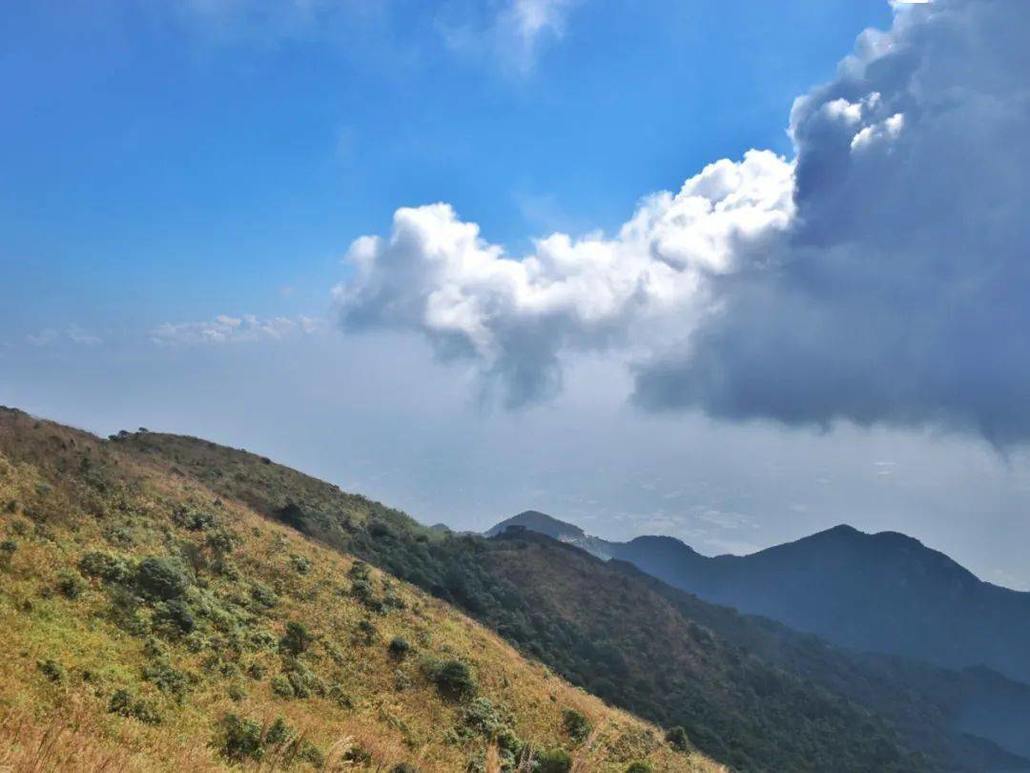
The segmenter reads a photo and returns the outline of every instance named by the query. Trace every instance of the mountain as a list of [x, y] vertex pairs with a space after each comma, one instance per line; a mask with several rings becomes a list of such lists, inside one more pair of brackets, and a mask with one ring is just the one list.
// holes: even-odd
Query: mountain
[[[767, 620], [745, 616], [670, 587], [623, 561], [602, 561], [575, 547], [523, 529], [492, 539], [425, 528], [401, 512], [289, 469], [263, 456], [193, 438], [148, 432], [120, 433], [105, 441], [12, 411], [0, 411], [0, 505], [6, 556], [0, 593], [0, 645], [15, 655], [0, 664], [2, 764], [25, 767], [10, 754], [31, 755], [56, 736], [69, 767], [87, 767], [83, 755], [121, 755], [107, 767], [206, 769], [260, 756], [271, 766], [345, 762], [387, 770], [404, 762], [425, 770], [497, 769], [490, 758], [532, 752], [541, 770], [624, 770], [641, 758], [657, 770], [711, 769], [711, 757], [740, 771], [998, 771], [1030, 768], [1013, 730], [1030, 717], [1022, 688], [998, 677], [936, 672], [894, 660], [873, 663]], [[569, 686], [565, 680], [598, 694], [618, 711]], [[996, 702], [979, 702], [974, 686]]]
[[[72, 770], [199, 771], [247, 768], [447, 772], [528, 769], [532, 758], [538, 771], [599, 770], [713, 771], [722, 769], [699, 753], [673, 748], [662, 731], [572, 686], [448, 604], [352, 555], [305, 536], [287, 521], [305, 518], [288, 506], [271, 519], [247, 502], [249, 467], [285, 480], [300, 478], [262, 457], [225, 453], [237, 462], [203, 471], [227, 484], [215, 490], [191, 472], [187, 458], [172, 460], [124, 438], [111, 441], [0, 408], [0, 653], [0, 770]], [[356, 525], [367, 500], [351, 498]], [[421, 538], [434, 539], [431, 532], [405, 522]], [[325, 484], [312, 485], [312, 491], [336, 491]]]
[[745, 612], [764, 615], [853, 649], [903, 655], [950, 667], [984, 665], [1020, 681], [1030, 682], [1030, 594], [1006, 589], [982, 581], [941, 552], [929, 549], [913, 538], [894, 532], [866, 534], [848, 526], [841, 526], [746, 556], [704, 557], [674, 539], [646, 537], [612, 548], [612, 554], [675, 586], [720, 604], [731, 605]]
[[[579, 532], [575, 542], [593, 554], [628, 561], [650, 575], [711, 602], [731, 606], [743, 612], [769, 617], [801, 631], [814, 633], [834, 643], [856, 650], [900, 655], [951, 668], [986, 666], [1017, 681], [1030, 683], [1030, 593], [1013, 591], [984, 582], [944, 554], [926, 547], [917, 540], [894, 531], [868, 535], [844, 524], [802, 539], [745, 556], [703, 556], [673, 537], [643, 536], [626, 543], [610, 542]], [[572, 525], [550, 518], [549, 530], [578, 530]], [[546, 533], [527, 522], [524, 527]]]
[[539, 511], [527, 510], [499, 523], [485, 533], [486, 537], [496, 537], [511, 529], [524, 529], [545, 535], [555, 540], [576, 546], [600, 558], [606, 559], [611, 557], [611, 553], [607, 550], [608, 542], [588, 535], [579, 527], [559, 520]]
[[[691, 623], [638, 579], [629, 579], [604, 562], [593, 559], [587, 565], [571, 559], [587, 555], [576, 548], [523, 530], [520, 537], [491, 540], [469, 534], [448, 534], [419, 525], [404, 513], [281, 466], [262, 456], [188, 437], [139, 432], [119, 434], [109, 443], [123, 453], [195, 479], [223, 497], [240, 502], [316, 540], [418, 586], [467, 613], [573, 683], [601, 694], [606, 700], [679, 732], [705, 753], [744, 771], [823, 771], [831, 762], [839, 771], [914, 770], [932, 767], [911, 750], [893, 722], [843, 696], [760, 658], [747, 658], [750, 668], [741, 670], [742, 648], [715, 635], [684, 636]], [[939, 762], [956, 756], [970, 764], [955, 769], [984, 769], [982, 753], [972, 756], [957, 748], [937, 706], [921, 706], [913, 710], [935, 734], [930, 755]], [[628, 626], [602, 612], [628, 604], [635, 606], [640, 625]], [[536, 556], [548, 572], [509, 573], [503, 569]], [[640, 649], [639, 634], [651, 628], [668, 630], [648, 653]], [[591, 614], [580, 617], [572, 589], [593, 591]], [[569, 603], [544, 604], [544, 594], [567, 588]], [[1019, 761], [987, 743], [990, 763]], [[542, 586], [554, 572], [561, 572], [550, 590]], [[777, 685], [756, 693], [754, 683]], [[656, 665], [663, 662], [679, 664], [666, 670]]]
[[[740, 615], [671, 588], [621, 562], [598, 561], [572, 545], [521, 530], [497, 540], [424, 528], [403, 513], [277, 464], [261, 456], [187, 437], [150, 433], [124, 433], [111, 442], [123, 452], [195, 478], [224, 497], [240, 501], [318, 541], [419, 586], [485, 624], [532, 658], [538, 659], [569, 680], [666, 727], [682, 726], [700, 750], [743, 771], [782, 770], [1026, 770], [1026, 757], [999, 728], [1026, 720], [1029, 702], [1017, 687], [1003, 717], [970, 686], [970, 678], [892, 663], [889, 677], [852, 655], [764, 620]], [[974, 728], [965, 724], [967, 715], [980, 721]]]

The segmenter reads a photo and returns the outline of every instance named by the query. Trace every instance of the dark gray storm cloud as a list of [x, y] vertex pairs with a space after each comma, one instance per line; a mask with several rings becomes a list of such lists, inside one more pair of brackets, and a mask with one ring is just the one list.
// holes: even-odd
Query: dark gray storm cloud
[[570, 355], [601, 350], [630, 364], [635, 376], [634, 401], [652, 410], [694, 408], [729, 419], [770, 418], [790, 424], [828, 424], [841, 418], [862, 424], [930, 425], [977, 433], [1002, 446], [1030, 438], [1030, 217], [1030, 4], [1008, 0], [937, 0], [928, 4], [897, 4], [890, 31], [864, 31], [832, 81], [795, 100], [789, 121], [796, 154], [791, 161], [765, 151], [751, 151], [740, 161], [719, 160], [688, 180], [679, 192], [650, 195], [615, 236], [574, 238], [558, 233], [538, 241], [532, 255], [510, 258], [444, 204], [398, 210], [389, 237], [362, 237], [349, 250], [357, 276], [336, 290], [344, 328], [388, 327], [420, 331], [450, 357], [456, 353], [479, 364], [484, 383], [499, 385], [511, 407], [554, 397]]
[[976, 431], [1001, 444], [1030, 437], [1030, 223], [1030, 4], [983, 0], [940, 0], [931, 5], [905, 9], [888, 34], [865, 33], [835, 80], [797, 101], [790, 124], [796, 145], [795, 219], [771, 267], [744, 267], [717, 290], [725, 305], [694, 330], [685, 346], [645, 365], [638, 374], [636, 399], [652, 409], [697, 405], [719, 417], [771, 417], [790, 423], [826, 423], [841, 417], [861, 423], [938, 424]]

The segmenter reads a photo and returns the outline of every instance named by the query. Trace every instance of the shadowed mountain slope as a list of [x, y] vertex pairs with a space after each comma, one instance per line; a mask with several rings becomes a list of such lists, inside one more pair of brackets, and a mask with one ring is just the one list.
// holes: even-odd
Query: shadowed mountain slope
[[[944, 554], [931, 549], [912, 538], [896, 532], [868, 534], [843, 525], [746, 556], [703, 556], [676, 538], [644, 535], [625, 543], [606, 541], [586, 534], [573, 525], [539, 514], [548, 520], [546, 531], [525, 520], [516, 524], [554, 537], [552, 532], [577, 533], [573, 543], [600, 557], [622, 559], [668, 584], [710, 601], [778, 620], [798, 630], [815, 633], [832, 642], [856, 650], [900, 655], [951, 668], [986, 666], [1015, 680], [1030, 683], [1030, 593], [1014, 591], [984, 582]], [[518, 521], [519, 515], [494, 529]]]

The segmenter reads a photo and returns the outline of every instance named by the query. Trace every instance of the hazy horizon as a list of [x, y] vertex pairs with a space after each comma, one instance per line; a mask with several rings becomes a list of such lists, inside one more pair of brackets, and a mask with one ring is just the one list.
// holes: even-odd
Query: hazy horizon
[[974, 0], [753, 3], [735, 14], [702, 2], [535, 0], [352, 3], [188, 2], [160, 7], [117, 0], [97, 5], [42, 2], [9, 10], [0, 65], [9, 117], [0, 128], [0, 263], [9, 293], [0, 313], [0, 403], [103, 434], [144, 426], [246, 448], [406, 511], [421, 521], [480, 531], [524, 509], [538, 509], [609, 540], [668, 533], [706, 554], [752, 552], [836, 525], [909, 534], [997, 585], [1030, 590], [1024, 547], [1030, 540], [1030, 342], [1026, 337], [1030, 228], [1022, 212], [1030, 154], [1030, 57], [1024, 44], [1030, 5]]

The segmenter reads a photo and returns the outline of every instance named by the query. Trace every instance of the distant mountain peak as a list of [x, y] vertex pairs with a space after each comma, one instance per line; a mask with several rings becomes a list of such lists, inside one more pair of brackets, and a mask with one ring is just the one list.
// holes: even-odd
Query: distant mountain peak
[[580, 539], [586, 536], [585, 532], [579, 527], [567, 522], [562, 521], [542, 512], [534, 510], [526, 510], [512, 517], [502, 521], [486, 532], [486, 536], [492, 537], [503, 533], [510, 527], [521, 527], [560, 540]]

